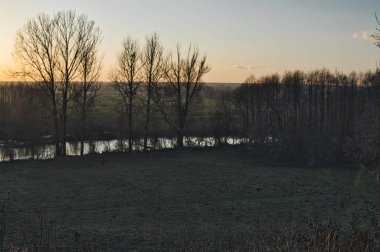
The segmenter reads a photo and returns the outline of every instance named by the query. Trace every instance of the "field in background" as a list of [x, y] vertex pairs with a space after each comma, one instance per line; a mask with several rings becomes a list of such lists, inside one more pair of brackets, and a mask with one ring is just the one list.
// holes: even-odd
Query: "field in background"
[[110, 154], [80, 158], [71, 157], [44, 161], [34, 161], [7, 163], [0, 163], [0, 200], [9, 199], [10, 212], [9, 219], [9, 239], [17, 239], [30, 219], [38, 222], [38, 212], [43, 212], [46, 219], [53, 221], [59, 242], [70, 243], [73, 239], [73, 233], [82, 237], [95, 237], [100, 241], [113, 241], [114, 250], [138, 248], [157, 241], [172, 240], [180, 230], [206, 230], [212, 232], [232, 231], [237, 232], [255, 227], [257, 221], [279, 222], [290, 216], [295, 222], [319, 215], [323, 220], [332, 219], [348, 225], [353, 213], [358, 213], [360, 218], [367, 218], [372, 212], [380, 218], [380, 188], [366, 171], [347, 167], [325, 167], [317, 168], [276, 166], [265, 164], [249, 157], [243, 149], [212, 149], [208, 150], [165, 151], [161, 152], [122, 154]]

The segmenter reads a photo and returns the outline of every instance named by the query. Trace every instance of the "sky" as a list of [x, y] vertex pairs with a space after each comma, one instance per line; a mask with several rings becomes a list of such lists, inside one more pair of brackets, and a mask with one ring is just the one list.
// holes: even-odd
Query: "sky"
[[104, 56], [104, 65], [101, 79], [107, 81], [110, 69], [115, 66], [117, 54], [120, 50], [123, 38], [130, 36], [139, 40], [142, 45], [147, 36], [155, 32], [159, 34], [161, 40], [166, 50], [173, 50], [178, 42], [182, 45], [197, 44], [201, 52], [206, 55], [212, 70], [205, 76], [204, 81], [209, 82], [242, 83], [251, 73], [258, 76], [295, 69], [307, 71], [312, 69], [325, 67], [332, 70], [339, 70], [345, 72], [374, 70], [380, 59], [380, 48], [375, 47], [369, 35], [377, 26], [375, 15], [376, 11], [380, 15], [380, 0], [201, 0], [67, 0], [63, 1], [41, 0], [0, 0], [0, 80], [10, 80], [9, 74], [14, 70], [15, 66], [12, 54], [16, 33], [28, 20], [40, 13], [52, 14], [61, 10], [76, 10], [78, 14], [87, 14], [89, 18], [94, 20], [101, 29], [103, 37], [101, 51]]

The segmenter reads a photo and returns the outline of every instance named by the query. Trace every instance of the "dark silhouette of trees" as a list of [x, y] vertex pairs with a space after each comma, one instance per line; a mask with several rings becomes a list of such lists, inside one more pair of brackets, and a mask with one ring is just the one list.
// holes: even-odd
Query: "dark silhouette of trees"
[[[269, 75], [256, 79], [251, 77], [240, 86], [229, 88], [202, 84], [197, 77], [208, 71], [195, 71], [194, 75], [185, 75], [190, 62], [198, 62], [198, 66], [207, 66], [199, 55], [197, 61], [193, 61], [193, 48], [190, 54], [184, 56], [180, 53], [168, 61], [163, 81], [154, 85], [152, 96], [153, 118], [154, 126], [152, 130], [154, 137], [176, 137], [178, 148], [184, 145], [183, 136], [208, 137], [213, 136], [216, 142], [221, 144], [232, 141], [226, 137], [235, 137], [251, 140], [249, 147], [255, 155], [267, 156], [281, 161], [313, 164], [347, 161], [356, 161], [366, 165], [371, 169], [363, 157], [370, 157], [361, 151], [376, 145], [371, 142], [376, 140], [376, 127], [376, 110], [380, 93], [380, 70], [366, 72], [345, 74], [337, 71], [331, 72], [325, 69], [307, 72], [293, 71], [280, 75]], [[0, 139], [16, 139], [40, 142], [40, 135], [50, 135], [54, 128], [53, 122], [46, 117], [46, 109], [51, 110], [51, 100], [46, 100], [46, 90], [34, 85], [14, 86], [3, 85], [0, 91]], [[115, 90], [115, 86], [122, 88], [125, 111], [129, 112], [130, 97], [132, 93], [132, 104], [136, 109], [145, 108], [146, 90], [137, 88], [142, 79], [138, 77], [128, 81], [128, 76], [114, 75], [114, 86], [103, 85], [102, 100], [98, 101], [91, 98], [92, 90], [88, 89], [86, 101], [85, 115], [95, 106], [99, 106], [92, 122], [86, 121], [86, 132], [98, 132], [99, 140], [106, 136], [102, 133], [106, 131], [112, 133], [115, 129], [111, 117], [115, 115], [115, 102], [119, 99]], [[88, 77], [86, 81], [72, 83], [74, 102], [69, 109], [78, 109], [81, 116], [83, 97], [83, 84], [91, 82]], [[136, 126], [134, 134], [144, 136], [145, 117], [135, 116], [130, 121]], [[78, 141], [83, 140], [83, 128], [70, 124], [71, 130]], [[100, 83], [96, 82], [94, 95]], [[189, 82], [187, 76], [194, 76]], [[22, 118], [29, 122], [24, 125]], [[363, 153], [359, 158], [355, 153]], [[77, 124], [82, 125], [79, 117]], [[142, 99], [136, 99], [141, 95]]]
[[[61, 94], [61, 100], [62, 106], [61, 110], [62, 130], [62, 137], [61, 141], [62, 149], [62, 155], [66, 155], [67, 120], [68, 103], [72, 97], [71, 97], [70, 93], [72, 93], [72, 83], [80, 76], [80, 67], [82, 67], [89, 63], [89, 58], [94, 57], [89, 54], [96, 54], [96, 44], [98, 44], [99, 38], [99, 28], [95, 26], [95, 22], [87, 18], [87, 16], [83, 15], [78, 16], [74, 11], [63, 11], [57, 13], [54, 22], [57, 31], [54, 37], [56, 40], [57, 52], [57, 63], [58, 77], [60, 81], [59, 90]], [[88, 61], [86, 62], [82, 63], [82, 61]], [[88, 76], [89, 72], [86, 73]]]
[[159, 40], [159, 36], [155, 33], [147, 38], [146, 39], [145, 47], [143, 49], [142, 56], [144, 64], [143, 65], [143, 73], [145, 92], [145, 107], [146, 111], [145, 116], [144, 135], [144, 139], [143, 148], [145, 152], [147, 149], [147, 144], [149, 133], [149, 127], [151, 116], [151, 107], [154, 90], [157, 85], [162, 79], [164, 74], [165, 64], [164, 50]]
[[364, 104], [379, 95], [377, 80], [378, 72], [369, 72], [365, 74], [359, 74], [355, 73], [345, 74], [338, 72], [333, 73], [324, 68], [306, 73], [299, 71], [285, 72], [281, 77], [277, 75], [263, 77], [257, 80], [252, 75], [239, 87], [233, 91], [234, 102], [235, 108], [239, 116], [237, 119], [242, 130], [252, 143], [253, 151], [258, 154], [264, 151], [268, 155], [277, 156], [281, 159], [304, 161], [312, 163], [343, 158], [344, 146], [348, 137], [352, 136], [355, 124], [362, 112]]
[[35, 18], [28, 21], [18, 32], [16, 36], [14, 54], [15, 58], [18, 63], [18, 75], [33, 80], [37, 86], [43, 91], [50, 101], [50, 113], [52, 117], [54, 127], [55, 137], [56, 155], [60, 155], [61, 151], [60, 146], [60, 135], [58, 115], [57, 93], [58, 89], [57, 80], [57, 54], [56, 41], [54, 40], [56, 31], [54, 19], [44, 14], [40, 14]]
[[[273, 117], [274, 115], [278, 116], [278, 111], [274, 111], [273, 116], [271, 110], [282, 109], [275, 104], [277, 104], [276, 89], [279, 81], [277, 75], [264, 77], [257, 81], [254, 75], [250, 75], [242, 85], [233, 91], [234, 103], [239, 114], [240, 114], [242, 130], [247, 138], [248, 138], [257, 145], [264, 143], [267, 136], [267, 132], [270, 126], [274, 127], [274, 125], [268, 125], [271, 123], [273, 124]], [[280, 121], [278, 125], [283, 125]], [[287, 104], [285, 99], [285, 101], [285, 107]]]
[[86, 22], [86, 31], [88, 35], [88, 40], [85, 44], [80, 56], [80, 63], [78, 69], [79, 73], [79, 82], [74, 85], [74, 100], [76, 107], [80, 110], [81, 126], [80, 135], [81, 139], [80, 148], [80, 155], [83, 156], [84, 152], [84, 140], [86, 136], [86, 131], [87, 121], [86, 121], [91, 110], [94, 106], [96, 97], [99, 95], [99, 91], [101, 87], [101, 83], [98, 80], [101, 73], [101, 58], [99, 58], [98, 53], [101, 33], [99, 28], [95, 26], [95, 22]]
[[[186, 123], [194, 101], [198, 98], [203, 85], [202, 82], [202, 77], [211, 70], [210, 69], [206, 62], [206, 57], [199, 54], [199, 49], [190, 45], [186, 57], [182, 56], [181, 48], [178, 44], [174, 58], [170, 56], [165, 72], [165, 82], [160, 90], [165, 92], [163, 95], [158, 94], [156, 101], [165, 119], [173, 128], [177, 135], [177, 147], [183, 147], [183, 140]], [[168, 105], [174, 109], [174, 113], [169, 112], [170, 108], [166, 107]], [[170, 118], [170, 114], [173, 114], [174, 118]]]
[[376, 173], [376, 177], [377, 183], [379, 180], [380, 158], [380, 114], [378, 109], [379, 103], [378, 99], [377, 101], [370, 102], [366, 104], [362, 114], [359, 116], [359, 120], [356, 121], [354, 127], [354, 134], [347, 139], [346, 153], [351, 156], [363, 167], [367, 169]]
[[[380, 71], [379, 65], [374, 73], [368, 72], [363, 76], [363, 84], [367, 90], [360, 96], [360, 103], [363, 104], [359, 114], [354, 118], [348, 116], [346, 125], [343, 124], [343, 128], [347, 128], [353, 125], [353, 134], [347, 138], [346, 151], [347, 155], [351, 156], [364, 168], [375, 172], [377, 182], [379, 182], [380, 158], [380, 115], [379, 111], [380, 99]], [[372, 34], [375, 46], [380, 47], [380, 28], [376, 28], [376, 32]], [[357, 94], [357, 88], [353, 88], [347, 104], [352, 104], [352, 99], [354, 99]], [[357, 76], [349, 75], [349, 82]], [[375, 13], [375, 17], [378, 25], [380, 26], [380, 23]], [[353, 110], [352, 105], [351, 105], [349, 111]], [[347, 115], [351, 115], [350, 111]]]
[[55, 135], [56, 155], [66, 155], [66, 145], [68, 104], [72, 97], [72, 83], [80, 78], [80, 71], [81, 61], [86, 59], [85, 55], [94, 41], [99, 35], [99, 28], [96, 27], [94, 21], [89, 20], [84, 14], [79, 16], [73, 11], [60, 11], [52, 17], [42, 14], [28, 21], [18, 33], [16, 38], [14, 54], [16, 59], [19, 64], [19, 70], [18, 74], [34, 81], [37, 87], [44, 91], [51, 103], [51, 115], [54, 123]]
[[[241, 120], [245, 134], [248, 135], [251, 128], [252, 123], [254, 120], [254, 116], [259, 115], [258, 111], [254, 111], [255, 107], [254, 106], [254, 90], [253, 92], [255, 82], [256, 82], [255, 76], [251, 75], [246, 80], [243, 84], [234, 91], [234, 97], [235, 105], [241, 117]], [[259, 99], [255, 99], [257, 102], [256, 110], [262, 105], [259, 105]]]
[[46, 119], [44, 116], [45, 108], [49, 101], [42, 95], [40, 91], [33, 86], [26, 83], [2, 83], [0, 86], [0, 136], [1, 144], [13, 145], [14, 141], [21, 142], [28, 142], [32, 152], [34, 151], [36, 146], [39, 142], [41, 134], [43, 134], [47, 127], [46, 124]]
[[233, 95], [231, 88], [227, 88], [222, 90], [217, 98], [217, 103], [211, 114], [212, 121], [211, 122], [213, 135], [217, 144], [226, 144], [229, 137], [235, 138], [237, 134], [236, 125], [235, 126], [236, 116], [236, 111], [234, 106]]
[[[114, 87], [122, 98], [126, 111], [128, 119], [128, 149], [130, 153], [132, 151], [133, 135], [133, 116], [134, 102], [138, 93], [140, 86], [142, 82], [142, 69], [143, 65], [141, 52], [139, 46], [138, 41], [132, 39], [128, 37], [128, 38], [123, 41], [122, 50], [118, 57], [117, 62], [118, 66], [111, 74], [111, 78]], [[151, 113], [149, 110], [147, 114]], [[146, 95], [152, 95], [150, 93]]]

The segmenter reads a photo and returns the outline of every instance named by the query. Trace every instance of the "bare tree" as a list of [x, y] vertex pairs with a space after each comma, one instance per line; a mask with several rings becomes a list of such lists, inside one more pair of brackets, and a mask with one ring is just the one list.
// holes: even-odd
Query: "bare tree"
[[233, 121], [233, 113], [234, 115], [233, 106], [233, 102], [232, 89], [229, 87], [226, 88], [224, 88], [218, 92], [213, 92], [218, 94], [217, 95], [216, 103], [213, 107], [209, 116], [210, 124], [213, 134], [213, 136], [216, 142], [216, 145], [225, 144], [227, 143], [229, 137], [234, 138], [232, 129]]
[[372, 34], [372, 38], [375, 40], [374, 44], [378, 47], [380, 48], [380, 27], [380, 22], [376, 14], [375, 13], [375, 18], [377, 23], [379, 26], [379, 27], [376, 28], [376, 32]]
[[79, 68], [85, 51], [89, 49], [89, 44], [91, 44], [95, 37], [99, 36], [99, 28], [95, 27], [94, 21], [88, 19], [87, 16], [83, 15], [78, 16], [74, 11], [60, 11], [55, 17], [56, 34], [55, 38], [57, 47], [58, 64], [57, 65], [60, 81], [60, 87], [62, 108], [61, 109], [62, 131], [61, 142], [62, 154], [66, 155], [67, 120], [67, 113], [68, 103], [72, 97], [70, 96], [72, 88], [72, 82], [78, 78], [80, 73]]
[[98, 81], [101, 71], [102, 60], [98, 56], [98, 48], [100, 44], [101, 38], [100, 40], [101, 33], [100, 29], [96, 27], [94, 22], [88, 22], [84, 25], [86, 26], [86, 30], [89, 35], [89, 39], [86, 41], [80, 56], [79, 73], [80, 82], [76, 85], [77, 89], [76, 88], [75, 102], [78, 106], [80, 110], [81, 124], [81, 134], [80, 155], [83, 156], [84, 152], [84, 141], [86, 129], [87, 122], [86, 121], [89, 114], [94, 105], [96, 97], [98, 96], [101, 85]]
[[[168, 122], [172, 124], [177, 136], [177, 147], [183, 147], [183, 143], [184, 133], [188, 116], [190, 112], [194, 101], [199, 94], [202, 88], [202, 77], [211, 70], [210, 69], [206, 62], [206, 56], [200, 56], [198, 48], [190, 45], [188, 49], [187, 55], [183, 58], [180, 46], [177, 45], [175, 58], [170, 57], [165, 72], [165, 77], [168, 87], [164, 87], [165, 97], [160, 96], [157, 100], [160, 105], [161, 111]], [[175, 116], [174, 120], [169, 120], [168, 111], [164, 108], [165, 100], [166, 98], [173, 106], [175, 110]]]
[[[242, 120], [244, 130], [247, 136], [249, 136], [250, 131], [255, 121], [255, 116], [257, 117], [256, 124], [261, 123], [261, 116], [258, 115], [261, 109], [261, 100], [259, 99], [255, 99], [254, 95], [258, 98], [258, 88], [255, 86], [257, 82], [255, 77], [252, 73], [240, 87], [236, 88], [233, 92], [233, 98], [236, 109]], [[255, 103], [256, 100], [256, 105]]]
[[[33, 19], [29, 20], [18, 33], [16, 38], [14, 54], [19, 66], [20, 71], [18, 74], [33, 80], [39, 88], [45, 91], [51, 102], [51, 112], [54, 125], [56, 141], [56, 155], [66, 155], [67, 115], [67, 111], [68, 103], [71, 98], [72, 82], [77, 79], [80, 74], [79, 70], [84, 52], [97, 34], [94, 22], [89, 20], [85, 15], [77, 16], [74, 11], [61, 11], [52, 17], [42, 14]], [[59, 127], [59, 114], [61, 117], [61, 127]]]
[[117, 62], [118, 66], [111, 74], [111, 79], [113, 83], [113, 87], [117, 90], [119, 94], [122, 98], [127, 113], [128, 119], [128, 148], [129, 152], [132, 152], [133, 134], [133, 109], [134, 101], [136, 97], [138, 91], [141, 84], [142, 76], [141, 70], [143, 65], [138, 41], [128, 37], [123, 41], [122, 50], [118, 57]]
[[233, 94], [231, 88], [225, 88], [221, 93], [217, 100], [218, 102], [214, 111], [214, 116], [211, 120], [215, 120], [214, 126], [218, 132], [214, 132], [219, 134], [219, 138], [217, 138], [218, 144], [221, 144], [221, 139], [224, 135], [224, 143], [227, 143], [227, 138], [233, 136], [233, 132], [234, 114]]
[[148, 150], [147, 149], [147, 141], [149, 133], [149, 127], [151, 110], [151, 106], [153, 93], [155, 86], [159, 83], [162, 78], [164, 74], [165, 63], [164, 54], [164, 50], [159, 40], [159, 36], [155, 33], [149, 37], [147, 37], [145, 47], [143, 51], [143, 63], [144, 61], [143, 70], [143, 75], [145, 80], [146, 94], [146, 102], [145, 100], [146, 113], [144, 131], [144, 151]]
[[18, 71], [16, 74], [27, 79], [33, 80], [37, 87], [44, 92], [50, 101], [51, 106], [50, 111], [54, 127], [55, 137], [55, 143], [56, 155], [60, 155], [60, 134], [58, 118], [57, 95], [57, 52], [55, 39], [56, 29], [55, 23], [53, 19], [47, 15], [41, 14], [36, 17], [28, 21], [18, 32], [16, 36], [13, 54], [18, 65]]

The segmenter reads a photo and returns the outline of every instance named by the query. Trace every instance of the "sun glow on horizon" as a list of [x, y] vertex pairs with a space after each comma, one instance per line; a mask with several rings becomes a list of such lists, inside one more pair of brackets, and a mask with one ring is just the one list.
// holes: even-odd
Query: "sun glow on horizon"
[[[340, 0], [332, 2], [328, 1], [311, 2], [285, 1], [274, 0], [270, 1], [239, 1], [234, 3], [224, 0], [216, 2], [212, 0], [203, 1], [179, 2], [172, 0], [138, 2], [132, 1], [97, 1], [88, 6], [85, 0], [80, 2], [72, 0], [61, 2], [38, 0], [31, 2], [23, 0], [4, 0], [0, 14], [0, 80], [5, 81], [15, 80], [12, 74], [16, 67], [12, 55], [14, 40], [17, 30], [23, 26], [28, 19], [42, 12], [49, 14], [65, 9], [75, 9], [77, 13], [86, 13], [103, 31], [102, 53], [104, 57], [101, 81], [108, 81], [108, 75], [115, 63], [116, 54], [120, 49], [122, 40], [127, 36], [137, 37], [142, 45], [146, 36], [154, 32], [158, 33], [166, 49], [171, 50], [178, 41], [184, 46], [193, 43], [198, 45], [201, 53], [206, 53], [211, 70], [204, 78], [204, 82], [241, 83], [251, 74], [258, 76], [298, 69], [304, 71], [325, 67], [331, 70], [337, 69], [344, 72], [374, 70], [380, 57], [380, 50], [373, 45], [370, 35], [376, 28], [374, 13], [377, 9], [380, 13], [380, 5], [377, 0], [369, 0], [358, 3], [352, 0], [346, 1]], [[141, 13], [146, 13], [150, 18], [141, 19]]]

